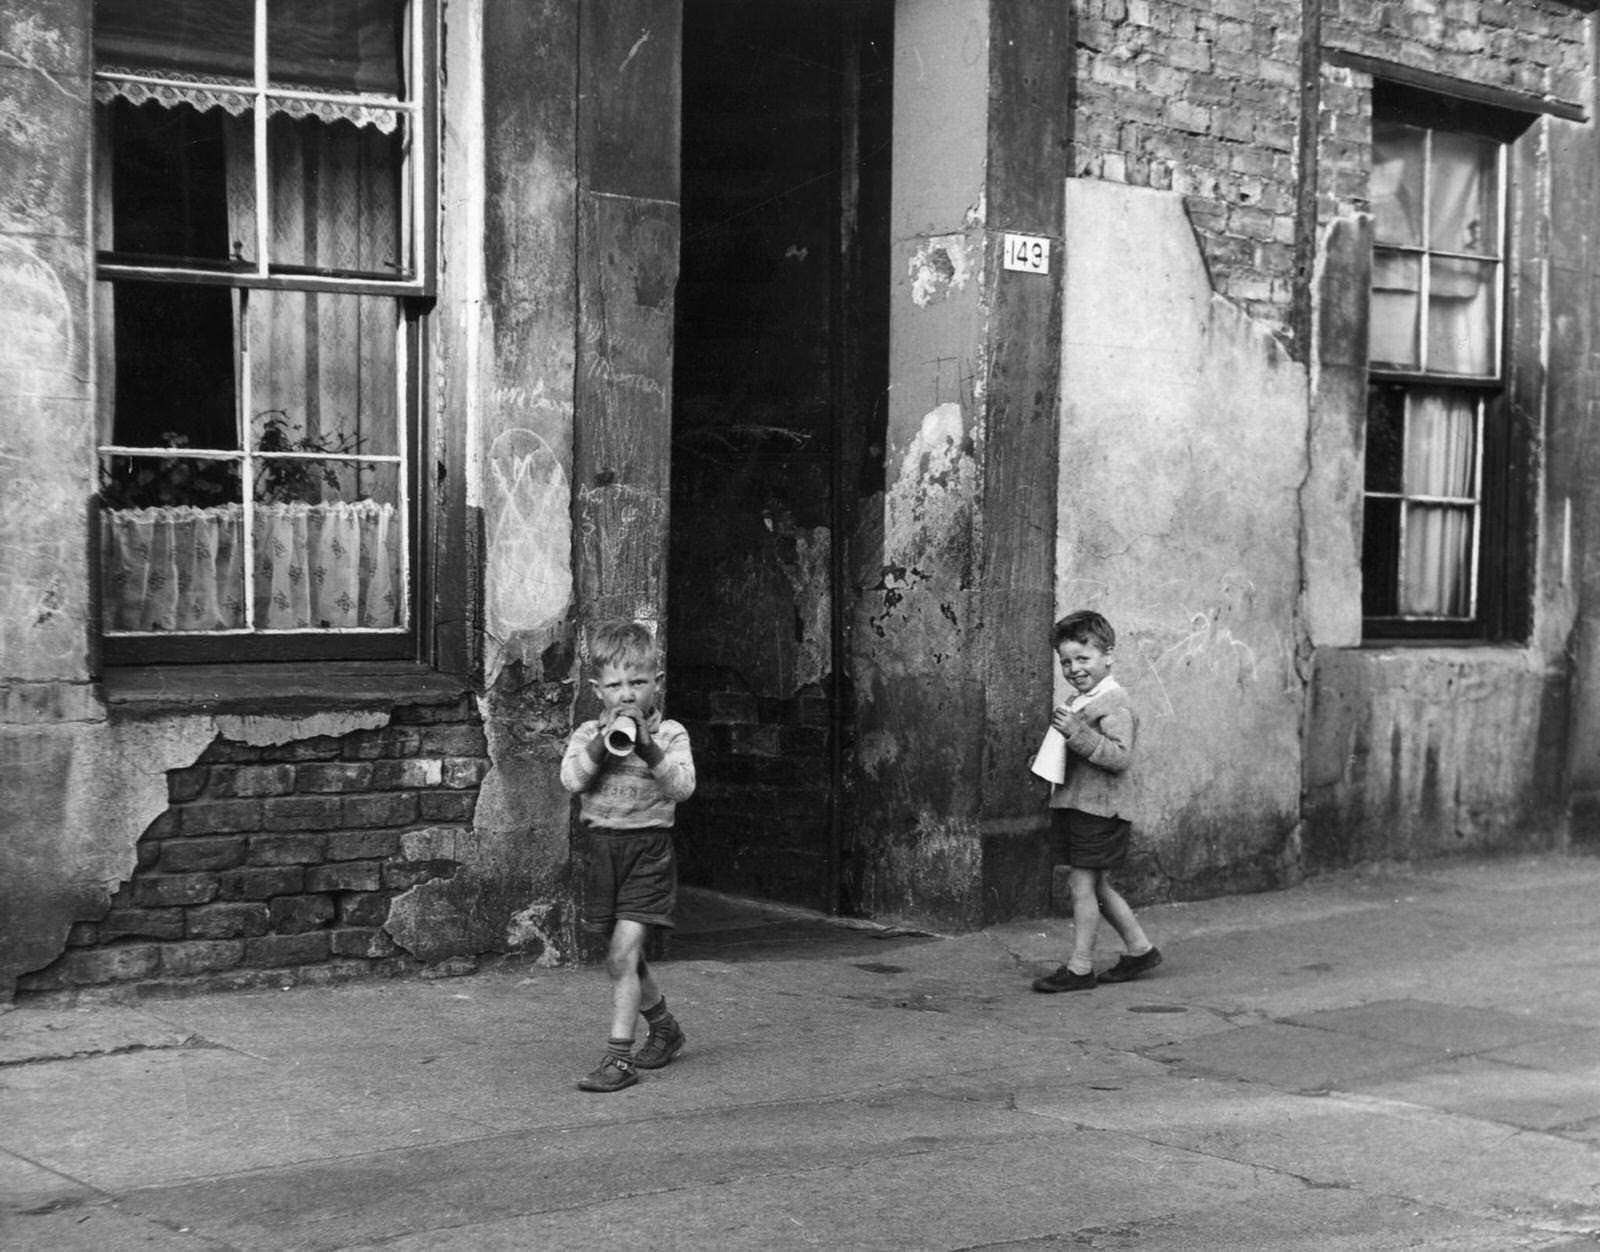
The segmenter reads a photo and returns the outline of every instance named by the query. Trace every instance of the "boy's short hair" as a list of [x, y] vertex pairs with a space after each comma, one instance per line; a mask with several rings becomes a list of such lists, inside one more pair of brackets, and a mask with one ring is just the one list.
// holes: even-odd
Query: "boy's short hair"
[[655, 669], [659, 663], [659, 652], [655, 638], [649, 629], [641, 623], [625, 619], [602, 621], [592, 628], [589, 638], [589, 658], [594, 667], [634, 665], [649, 669]]
[[1097, 612], [1090, 610], [1080, 610], [1066, 615], [1055, 623], [1052, 632], [1052, 647], [1059, 647], [1062, 642], [1092, 643], [1105, 652], [1114, 650], [1117, 634], [1107, 619]]

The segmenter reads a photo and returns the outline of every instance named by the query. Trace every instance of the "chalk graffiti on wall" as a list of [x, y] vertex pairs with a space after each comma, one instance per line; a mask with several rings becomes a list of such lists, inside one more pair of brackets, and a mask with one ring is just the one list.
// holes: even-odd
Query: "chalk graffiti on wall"
[[[6, 589], [0, 616], [0, 651], [11, 677], [63, 677], [61, 663], [81, 664], [83, 658], [84, 590], [87, 586], [83, 500], [91, 489], [90, 411], [81, 380], [73, 377], [78, 347], [69, 297], [55, 269], [22, 241], [0, 239], [0, 406], [0, 585]], [[74, 458], [74, 445], [82, 443], [82, 458]]]
[[504, 642], [520, 631], [538, 630], [561, 618], [572, 597], [569, 541], [570, 483], [564, 468], [550, 445], [534, 431], [516, 427], [497, 436], [486, 459], [486, 539], [485, 610], [489, 637]]
[[[584, 370], [587, 380], [596, 386], [627, 392], [646, 397], [651, 407], [662, 413], [666, 413], [670, 405], [667, 386], [647, 373], [618, 370], [610, 357], [596, 351], [585, 363]], [[590, 347], [599, 347], [602, 342], [599, 336], [594, 336]]]
[[76, 346], [69, 299], [55, 269], [22, 241], [0, 238], [0, 289], [5, 292], [4, 334], [0, 334], [0, 394], [9, 397], [61, 396], [61, 385], [72, 368]]
[[[630, 615], [643, 621], [657, 617], [659, 590], [651, 573], [660, 569], [656, 553], [667, 522], [667, 501], [659, 492], [642, 486], [612, 481], [580, 488], [580, 540], [583, 550], [583, 566], [595, 580], [595, 601], [609, 614]], [[634, 602], [623, 606], [611, 598], [620, 594], [632, 596]]]

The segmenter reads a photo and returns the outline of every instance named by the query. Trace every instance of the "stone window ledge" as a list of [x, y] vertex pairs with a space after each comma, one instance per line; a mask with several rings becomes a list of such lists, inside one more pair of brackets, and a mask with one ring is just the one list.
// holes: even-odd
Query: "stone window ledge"
[[442, 705], [458, 701], [472, 689], [466, 679], [416, 664], [392, 662], [344, 663], [278, 663], [254, 665], [138, 666], [107, 668], [100, 685], [110, 717], [142, 717], [173, 714], [286, 715], [393, 708], [398, 705]]

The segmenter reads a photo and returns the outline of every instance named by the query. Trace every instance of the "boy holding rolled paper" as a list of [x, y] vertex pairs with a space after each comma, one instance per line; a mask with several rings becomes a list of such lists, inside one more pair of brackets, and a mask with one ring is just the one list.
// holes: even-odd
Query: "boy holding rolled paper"
[[[597, 1067], [577, 1082], [582, 1091], [618, 1091], [639, 1081], [636, 1070], [662, 1068], [681, 1052], [686, 1037], [671, 1013], [643, 953], [649, 926], [673, 926], [677, 879], [673, 840], [676, 806], [694, 792], [696, 777], [688, 736], [682, 724], [664, 719], [656, 705], [664, 680], [655, 640], [647, 628], [630, 620], [601, 623], [591, 634], [589, 653], [595, 676], [590, 683], [602, 706], [599, 717], [580, 724], [569, 738], [559, 773], [563, 787], [580, 796], [580, 823], [587, 832], [589, 853], [585, 889], [585, 929], [611, 934], [606, 964], [611, 981], [612, 1020], [607, 1052]], [[649, 1031], [643, 1047], [633, 1052], [636, 1017], [642, 1013]]]
[[[1052, 630], [1052, 643], [1066, 680], [1076, 694], [1068, 703], [1053, 708], [1051, 727], [1031, 770], [1050, 782], [1051, 847], [1069, 867], [1074, 923], [1074, 948], [1068, 963], [1032, 982], [1034, 991], [1049, 993], [1092, 989], [1098, 981], [1118, 983], [1138, 977], [1161, 964], [1161, 952], [1150, 943], [1133, 911], [1111, 882], [1111, 872], [1125, 860], [1131, 836], [1126, 782], [1137, 733], [1137, 719], [1127, 692], [1112, 677], [1116, 631], [1099, 612], [1079, 611], [1060, 619]], [[1127, 949], [1114, 965], [1096, 976], [1092, 960], [1097, 930], [1103, 913]]]

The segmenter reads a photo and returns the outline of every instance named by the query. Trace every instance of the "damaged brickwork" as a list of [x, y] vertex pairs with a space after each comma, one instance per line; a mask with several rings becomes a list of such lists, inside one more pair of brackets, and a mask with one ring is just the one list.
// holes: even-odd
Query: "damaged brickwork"
[[322, 980], [406, 971], [422, 965], [385, 928], [396, 900], [427, 883], [452, 877], [461, 866], [454, 845], [470, 848], [480, 784], [489, 768], [484, 733], [467, 698], [450, 705], [400, 707], [386, 726], [261, 746], [219, 736], [194, 765], [166, 772], [169, 806], [138, 839], [136, 872], [116, 892], [103, 915], [73, 924], [64, 954], [49, 966], [18, 979], [18, 992], [51, 992], [112, 983], [240, 985]]
[[[1301, 169], [1297, 131], [1303, 100], [1320, 103], [1302, 84], [1303, 5], [1296, 0], [1230, 1], [1203, 8], [1157, 0], [1086, 0], [1078, 17], [1073, 176], [1174, 192], [1183, 198], [1217, 290], [1274, 331], [1288, 336], [1297, 281], [1296, 216]], [[1475, 83], [1566, 101], [1585, 100], [1589, 50], [1582, 9], [1555, 3], [1525, 6], [1471, 0], [1444, 6], [1411, 6], [1401, 0], [1349, 0], [1320, 18], [1325, 54], [1336, 50]], [[1322, 88], [1317, 193], [1323, 216], [1364, 199], [1367, 137], [1355, 110], [1362, 93], [1350, 91], [1346, 72], [1330, 66], [1322, 72], [1331, 85]]]

